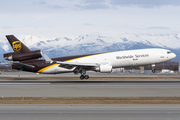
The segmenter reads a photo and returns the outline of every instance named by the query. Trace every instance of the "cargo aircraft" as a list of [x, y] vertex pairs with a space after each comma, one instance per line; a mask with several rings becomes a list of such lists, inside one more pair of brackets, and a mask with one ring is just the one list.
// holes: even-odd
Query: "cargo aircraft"
[[[121, 51], [111, 52], [101, 53], [91, 54], [81, 55], [69, 56], [53, 58], [49, 58], [47, 55], [43, 54], [41, 50], [38, 50], [32, 51], [13, 35], [6, 35], [6, 37], [14, 51], [14, 52], [4, 54], [5, 61], [6, 60], [13, 62], [12, 67], [14, 69], [38, 73], [48, 74], [52, 74], [65, 73], [72, 72], [75, 74], [79, 74], [80, 72], [80, 79], [88, 79], [89, 77], [90, 76], [86, 75], [86, 71], [93, 71], [103, 73], [109, 73], [111, 72], [113, 68], [117, 68], [129, 66], [135, 66], [152, 65], [152, 72], [154, 73], [155, 71], [154, 66], [155, 68], [155, 64], [165, 62], [170, 60], [176, 57], [176, 55], [169, 50], [155, 48], [157, 49], [145, 49], [133, 50]], [[42, 57], [44, 57], [44, 59], [38, 59]]]

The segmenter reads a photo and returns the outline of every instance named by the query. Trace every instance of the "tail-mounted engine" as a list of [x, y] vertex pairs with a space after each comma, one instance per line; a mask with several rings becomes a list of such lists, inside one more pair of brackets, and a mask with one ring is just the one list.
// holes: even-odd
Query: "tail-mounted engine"
[[12, 61], [23, 61], [28, 60], [37, 59], [42, 57], [42, 53], [41, 50], [35, 50], [37, 51], [32, 51], [24, 53], [15, 52], [9, 53], [4, 54], [4, 56], [5, 60]]

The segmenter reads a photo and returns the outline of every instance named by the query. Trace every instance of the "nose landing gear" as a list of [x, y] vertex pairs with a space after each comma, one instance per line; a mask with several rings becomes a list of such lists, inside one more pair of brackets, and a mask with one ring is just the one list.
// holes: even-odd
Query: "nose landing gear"
[[153, 68], [152, 71], [152, 73], [155, 73], [155, 68]]
[[155, 64], [150, 65], [152, 66], [152, 73], [155, 73]]

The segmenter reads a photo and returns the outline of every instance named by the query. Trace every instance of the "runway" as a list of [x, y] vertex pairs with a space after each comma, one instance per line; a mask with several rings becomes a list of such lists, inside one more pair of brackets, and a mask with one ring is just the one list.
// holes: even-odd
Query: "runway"
[[[100, 81], [96, 80], [92, 81], [83, 80], [85, 81], [77, 80], [73, 80], [75, 75], [69, 74], [69, 76], [72, 80], [63, 80], [59, 81], [45, 80], [38, 81], [34, 80], [22, 80], [4, 81], [0, 81], [0, 95], [6, 97], [63, 97], [153, 97], [180, 96], [180, 81], [172, 81], [171, 76], [179, 78], [179, 74], [175, 75], [159, 75], [158, 77], [167, 78], [170, 80], [168, 81], [128, 81], [124, 80], [118, 81]], [[111, 119], [116, 120], [180, 120], [180, 105], [177, 104], [173, 105], [172, 104], [166, 105], [144, 105], [140, 104], [136, 105], [119, 105], [97, 105], [67, 104], [44, 105], [34, 104], [28, 105], [0, 104], [0, 119], [3, 120], [11, 119], [16, 120], [30, 120], [34, 119], [43, 120], [48, 120], [50, 119], [57, 120], [61, 119], [66, 120], [78, 120], [82, 119], [91, 120], [107, 120]], [[20, 75], [28, 78], [35, 77], [46, 77], [46, 75], [24, 74]], [[131, 74], [130, 77], [144, 77], [148, 76], [150, 78], [157, 77], [156, 75], [144, 75]], [[18, 73], [10, 75], [3, 75], [5, 76], [14, 77], [18, 77]], [[107, 74], [106, 76], [114, 76], [111, 74]], [[125, 79], [129, 75], [123, 75]], [[117, 78], [122, 75], [115, 75]], [[92, 75], [100, 77], [99, 75]], [[57, 75], [60, 77], [62, 75]], [[68, 77], [66, 75], [63, 77]]]
[[158, 97], [156, 96], [163, 97], [170, 96], [175, 97], [175, 96], [179, 97], [180, 95], [180, 81], [0, 81], [0, 95], [6, 97], [23, 97], [21, 96], [28, 97]]
[[66, 104], [68, 105], [0, 105], [0, 119], [3, 120], [11, 120], [9, 119], [18, 120], [25, 120], [23, 119], [30, 120], [37, 120], [35, 119], [42, 120], [48, 120], [50, 119], [57, 120], [61, 119], [66, 120], [111, 120], [109, 119], [116, 120], [179, 120], [180, 116], [180, 105], [76, 105], [72, 105]]
[[[124, 78], [128, 77], [133, 78], [137, 77], [142, 78], [148, 77], [149, 78], [180, 78], [180, 74], [141, 74], [125, 73], [126, 74], [120, 73], [101, 73], [91, 72], [87, 71], [87, 74], [91, 77], [110, 77], [114, 78], [115, 77], [120, 77]], [[52, 78], [57, 77], [62, 78], [60, 77], [71, 78], [72, 81], [74, 77], [75, 78], [79, 78], [80, 74], [76, 75], [74, 73], [70, 73], [54, 74], [39, 74], [28, 72], [3, 72], [0, 74], [0, 78], [3, 77], [17, 77], [21, 78], [19, 76], [27, 78], [29, 77], [32, 78], [36, 78], [34, 77], [39, 78], [39, 77], [42, 78], [50, 77]]]

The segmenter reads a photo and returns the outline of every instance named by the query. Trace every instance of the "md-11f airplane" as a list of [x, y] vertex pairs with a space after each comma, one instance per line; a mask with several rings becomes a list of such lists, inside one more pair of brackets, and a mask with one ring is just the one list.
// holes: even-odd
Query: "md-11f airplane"
[[[146, 49], [132, 50], [122, 51], [110, 52], [93, 54], [81, 55], [69, 56], [53, 58], [52, 59], [47, 56], [48, 55], [42, 54], [42, 50], [38, 50], [32, 51], [13, 35], [6, 35], [6, 37], [14, 51], [14, 52], [4, 54], [5, 61], [6, 60], [13, 62], [12, 67], [14, 69], [38, 73], [48, 74], [52, 74], [65, 73], [72, 72], [75, 74], [79, 74], [80, 72], [80, 79], [88, 79], [89, 77], [90, 76], [86, 75], [86, 71], [93, 71], [103, 73], [109, 73], [111, 72], [113, 68], [117, 68], [129, 66], [135, 66], [152, 65], [152, 72], [154, 73], [155, 71], [154, 66], [155, 68], [155, 64], [165, 62], [170, 60], [176, 57], [176, 55], [169, 50], [163, 49]], [[38, 59], [42, 57], [46, 58], [44, 59]]]

